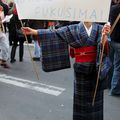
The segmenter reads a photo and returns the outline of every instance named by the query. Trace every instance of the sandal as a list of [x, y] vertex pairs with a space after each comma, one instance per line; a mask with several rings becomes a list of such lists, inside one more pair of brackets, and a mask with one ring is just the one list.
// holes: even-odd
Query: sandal
[[9, 65], [5, 63], [1, 63], [1, 67], [2, 66], [5, 68], [9, 69], [11, 67]]

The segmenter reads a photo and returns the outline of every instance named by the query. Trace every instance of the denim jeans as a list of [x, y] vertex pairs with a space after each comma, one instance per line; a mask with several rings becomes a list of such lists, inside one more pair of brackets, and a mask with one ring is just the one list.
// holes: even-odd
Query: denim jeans
[[38, 41], [34, 41], [34, 57], [39, 58], [40, 58], [41, 54], [41, 49], [38, 43]]
[[111, 89], [111, 84], [113, 73], [113, 68], [114, 70], [113, 66], [114, 56], [114, 50], [110, 42], [109, 55], [110, 59], [112, 63], [112, 66], [108, 74], [108, 89]]
[[112, 80], [111, 83], [111, 92], [110, 90], [111, 94], [114, 94], [112, 95], [117, 94], [115, 95], [119, 94], [120, 96], [120, 43], [115, 42], [111, 42], [113, 43], [111, 44], [114, 50], [114, 59], [113, 63], [114, 67]]

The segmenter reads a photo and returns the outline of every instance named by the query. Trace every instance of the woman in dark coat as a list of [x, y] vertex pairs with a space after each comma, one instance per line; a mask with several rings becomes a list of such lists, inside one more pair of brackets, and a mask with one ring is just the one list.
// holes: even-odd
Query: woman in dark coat
[[17, 12], [16, 9], [14, 9], [13, 14], [13, 16], [10, 21], [9, 26], [9, 37], [10, 41], [12, 41], [11, 57], [11, 58], [10, 62], [13, 63], [16, 61], [15, 57], [17, 46], [19, 46], [19, 61], [22, 62], [23, 60], [24, 48], [24, 44], [25, 38], [23, 34], [18, 32], [21, 28], [21, 24], [19, 19], [18, 18]]

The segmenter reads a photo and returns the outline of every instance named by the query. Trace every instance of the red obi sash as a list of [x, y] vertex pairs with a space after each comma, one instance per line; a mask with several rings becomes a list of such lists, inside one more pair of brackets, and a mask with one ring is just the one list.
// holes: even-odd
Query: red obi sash
[[75, 57], [75, 61], [76, 63], [81, 62], [89, 62], [96, 61], [96, 59], [97, 47], [95, 46], [86, 46], [88, 47], [75, 48], [74, 51]]

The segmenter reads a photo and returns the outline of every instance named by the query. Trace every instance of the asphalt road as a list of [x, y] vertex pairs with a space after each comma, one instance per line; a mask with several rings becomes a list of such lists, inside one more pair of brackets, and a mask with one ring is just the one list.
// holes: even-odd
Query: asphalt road
[[[73, 90], [73, 68], [49, 73], [46, 73], [42, 71], [41, 63], [39, 62], [35, 62], [35, 63], [40, 80], [38, 80], [34, 71], [34, 68], [31, 62], [31, 59], [27, 48], [25, 48], [24, 58], [24, 62], [19, 62], [18, 59], [18, 52], [17, 50], [16, 58], [17, 60], [15, 64], [10, 64], [11, 68], [8, 70], [9, 69], [4, 69], [0, 67], [0, 120], [72, 120]], [[119, 120], [120, 118], [120, 98], [118, 97], [109, 96], [109, 91], [107, 90], [105, 91], [104, 114], [104, 120]], [[31, 46], [31, 50], [33, 53], [33, 49]], [[70, 62], [73, 63], [73, 61]]]

